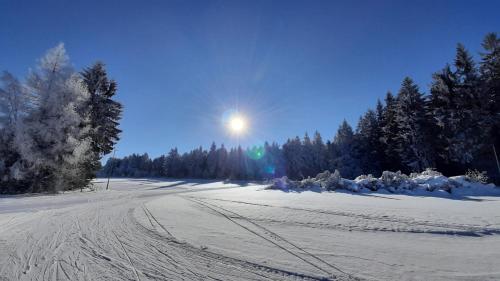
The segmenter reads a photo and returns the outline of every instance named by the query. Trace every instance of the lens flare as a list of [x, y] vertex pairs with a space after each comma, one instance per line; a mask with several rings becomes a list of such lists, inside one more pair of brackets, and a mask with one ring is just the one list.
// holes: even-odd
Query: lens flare
[[250, 159], [257, 160], [258, 160], [264, 157], [265, 153], [265, 150], [263, 146], [255, 146], [247, 150], [247, 155]]

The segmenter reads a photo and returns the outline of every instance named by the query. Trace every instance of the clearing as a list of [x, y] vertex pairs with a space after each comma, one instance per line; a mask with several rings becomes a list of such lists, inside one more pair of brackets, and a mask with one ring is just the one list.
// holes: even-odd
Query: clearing
[[310, 191], [288, 192], [277, 190], [266, 190], [261, 185], [187, 180], [183, 181], [150, 179], [112, 179], [111, 190], [104, 191], [105, 179], [95, 180], [98, 192], [70, 192], [54, 195], [0, 196], [0, 280], [319, 280], [500, 280], [500, 193], [486, 196], [459, 196], [430, 193], [426, 196], [379, 193], [319, 192]]

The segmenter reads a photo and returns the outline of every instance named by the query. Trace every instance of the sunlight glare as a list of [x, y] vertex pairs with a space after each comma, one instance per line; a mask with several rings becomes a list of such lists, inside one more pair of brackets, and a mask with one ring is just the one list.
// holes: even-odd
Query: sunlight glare
[[246, 121], [244, 117], [240, 115], [233, 115], [229, 121], [229, 127], [232, 132], [236, 134], [240, 134], [244, 132], [246, 129], [247, 125]]

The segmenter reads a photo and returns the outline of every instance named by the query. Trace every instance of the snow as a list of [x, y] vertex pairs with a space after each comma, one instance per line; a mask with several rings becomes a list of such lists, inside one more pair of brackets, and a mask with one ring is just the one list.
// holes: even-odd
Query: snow
[[[68, 192], [56, 195], [14, 196], [0, 197], [0, 280], [111, 280], [266, 280], [329, 279], [352, 280], [498, 280], [500, 273], [497, 265], [500, 258], [500, 191], [491, 186], [457, 188], [451, 193], [443, 191], [409, 190], [404, 194], [394, 194], [385, 189], [373, 192], [362, 189], [357, 193], [344, 190], [329, 192], [320, 188], [279, 190], [268, 189], [265, 185], [187, 180], [134, 179], [112, 179], [108, 192], [104, 188], [107, 181], [100, 179], [95, 181], [97, 192]], [[425, 184], [438, 178], [417, 178]]]
[[[434, 196], [444, 192], [455, 196], [474, 195], [496, 195], [500, 193], [500, 188], [492, 184], [488, 184], [480, 182], [475, 178], [468, 176], [445, 177], [440, 173], [431, 169], [428, 169], [420, 173], [413, 173], [408, 176], [399, 172], [384, 171], [379, 179], [369, 175], [362, 175], [353, 180], [342, 178], [337, 169], [333, 174], [328, 171], [319, 174], [314, 178], [307, 178], [300, 181], [293, 181], [285, 177], [274, 179], [269, 188], [282, 190], [286, 191], [291, 190], [314, 190], [319, 191], [336, 190], [340, 189], [355, 192], [380, 191], [383, 190], [393, 193], [418, 194]], [[426, 193], [428, 192], [437, 192], [435, 193]]]

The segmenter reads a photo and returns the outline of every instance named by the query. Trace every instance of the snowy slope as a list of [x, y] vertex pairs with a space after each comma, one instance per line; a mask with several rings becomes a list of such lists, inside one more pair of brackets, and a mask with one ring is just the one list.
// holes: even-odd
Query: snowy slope
[[[353, 280], [357, 279], [380, 280], [500, 280], [500, 271], [497, 265], [500, 255], [500, 193], [487, 196], [445, 195], [440, 196], [400, 195], [384, 193], [366, 193], [295, 191], [266, 190], [264, 186], [229, 184], [220, 182], [140, 180], [114, 179], [111, 183], [111, 190], [94, 192], [73, 192], [57, 195], [0, 197], [0, 280], [263, 280], [330, 279]], [[102, 188], [106, 183], [99, 179], [95, 184]]]

